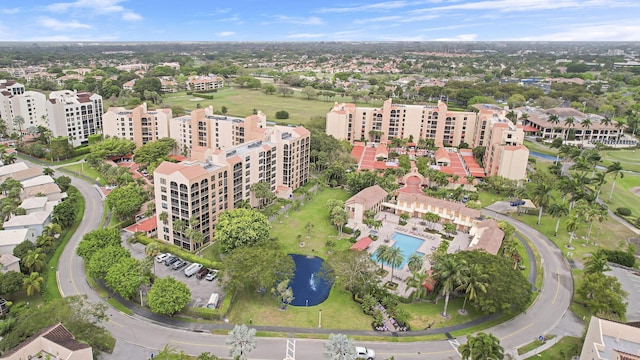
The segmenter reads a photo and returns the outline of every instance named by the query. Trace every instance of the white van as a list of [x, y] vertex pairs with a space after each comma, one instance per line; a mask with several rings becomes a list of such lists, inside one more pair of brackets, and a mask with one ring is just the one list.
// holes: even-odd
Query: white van
[[203, 266], [203, 265], [198, 263], [194, 263], [184, 269], [185, 276], [190, 277], [197, 273]]
[[206, 306], [206, 307], [210, 309], [214, 309], [218, 307], [217, 306], [219, 299], [219, 294], [217, 293], [212, 293]]

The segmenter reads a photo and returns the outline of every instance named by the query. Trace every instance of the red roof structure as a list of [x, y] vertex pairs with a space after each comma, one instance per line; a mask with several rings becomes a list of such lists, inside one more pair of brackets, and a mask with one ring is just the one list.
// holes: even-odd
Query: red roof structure
[[526, 125], [525, 127], [524, 125], [523, 131], [526, 132], [537, 132], [540, 131], [536, 128], [532, 126], [528, 125]]
[[142, 232], [149, 233], [154, 231], [157, 230], [157, 219], [156, 215], [146, 219], [141, 221], [141, 222], [134, 224], [126, 228], [125, 229], [125, 230], [133, 233], [138, 232]]
[[355, 250], [362, 251], [367, 249], [373, 241], [370, 237], [367, 236], [360, 239], [355, 243], [351, 246], [350, 250]]

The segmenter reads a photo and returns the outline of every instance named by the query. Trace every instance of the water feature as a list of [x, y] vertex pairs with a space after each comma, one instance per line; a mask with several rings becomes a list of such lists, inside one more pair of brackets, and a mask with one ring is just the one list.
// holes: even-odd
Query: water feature
[[[391, 238], [396, 241], [393, 246], [394, 247], [400, 248], [401, 252], [404, 257], [404, 261], [402, 263], [397, 269], [402, 269], [406, 264], [410, 255], [416, 253], [422, 256], [426, 254], [417, 251], [424, 242], [424, 240], [415, 237], [400, 233], [394, 232]], [[372, 259], [376, 261], [375, 255], [372, 255]]]
[[545, 154], [533, 151], [530, 150], [529, 153], [530, 156], [532, 156], [548, 160], [555, 161], [556, 161], [556, 156], [550, 155]]
[[312, 306], [317, 305], [325, 301], [329, 295], [332, 284], [329, 283], [320, 276], [318, 274], [322, 267], [324, 261], [317, 257], [294, 254], [290, 254], [295, 264], [295, 269], [294, 276], [290, 283], [293, 293], [294, 299], [290, 305], [295, 306]]

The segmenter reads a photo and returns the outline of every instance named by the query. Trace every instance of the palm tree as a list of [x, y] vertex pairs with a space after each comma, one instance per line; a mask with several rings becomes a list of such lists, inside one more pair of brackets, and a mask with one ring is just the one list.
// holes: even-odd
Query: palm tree
[[43, 175], [53, 176], [55, 172], [55, 170], [48, 167], [44, 167], [46, 168], [43, 168]]
[[567, 141], [568, 137], [568, 135], [572, 127], [575, 126], [575, 118], [571, 116], [569, 116], [564, 120], [564, 124], [569, 128], [566, 130], [565, 137], [565, 141]]
[[55, 223], [49, 223], [43, 230], [43, 235], [46, 235], [51, 237], [56, 238], [61, 234], [62, 230], [61, 226], [59, 224]]
[[541, 183], [537, 183], [534, 187], [532, 193], [532, 200], [539, 208], [539, 214], [538, 218], [537, 225], [540, 225], [543, 208], [549, 204], [553, 197], [551, 196], [552, 186], [545, 182]]
[[611, 202], [612, 197], [615, 187], [616, 182], [618, 175], [622, 178], [624, 177], [623, 169], [620, 162], [616, 161], [617, 162], [614, 162], [606, 168], [605, 172], [608, 173], [613, 173], [614, 177], [613, 180], [610, 194], [609, 199], [608, 201]]
[[46, 254], [44, 254], [41, 248], [37, 248], [29, 251], [25, 255], [23, 261], [24, 266], [31, 272], [35, 272], [39, 271], [44, 267], [45, 263], [45, 258]]
[[425, 297], [427, 294], [428, 289], [424, 285], [425, 281], [431, 276], [428, 272], [416, 272], [412, 273], [412, 277], [408, 280], [407, 285], [416, 289], [414, 297], [414, 300], [419, 300]]
[[443, 296], [445, 296], [445, 303], [442, 316], [447, 318], [447, 310], [450, 294], [456, 287], [463, 283], [463, 272], [466, 267], [466, 261], [458, 262], [452, 255], [440, 256], [434, 265], [433, 272], [434, 277], [440, 282]]
[[615, 126], [618, 131], [618, 138], [617, 140], [619, 141], [624, 131], [625, 123], [622, 121], [616, 121]]
[[326, 359], [333, 360], [356, 360], [357, 354], [355, 348], [352, 341], [346, 335], [340, 334], [330, 334], [328, 341], [324, 344], [325, 350], [324, 354]]
[[440, 222], [440, 215], [430, 212], [428, 212], [424, 214], [423, 219], [429, 223], [430, 224], [430, 228], [433, 229], [433, 225]]
[[424, 263], [423, 260], [423, 256], [420, 255], [416, 253], [412, 253], [409, 257], [407, 261], [407, 265], [411, 273], [417, 273], [421, 271]]
[[244, 325], [235, 325], [233, 329], [228, 333], [230, 337], [226, 340], [226, 344], [231, 346], [229, 354], [234, 360], [247, 360], [250, 352], [255, 349], [256, 345], [255, 335], [256, 333], [256, 329], [250, 328], [243, 324]]
[[387, 253], [387, 260], [390, 267], [391, 265], [391, 279], [393, 279], [393, 273], [394, 269], [400, 265], [404, 260], [404, 256], [402, 253], [400, 248], [396, 247], [390, 247]]
[[557, 218], [556, 226], [555, 227], [554, 236], [557, 236], [558, 231], [561, 217], [566, 216], [569, 214], [569, 210], [568, 205], [567, 206], [564, 202], [562, 203], [555, 203], [550, 206], [549, 211], [549, 212], [552, 217]]
[[3, 164], [7, 165], [15, 163], [16, 159], [17, 161], [17, 155], [14, 153], [12, 153], [8, 154], [4, 153], [2, 155], [2, 160]]
[[602, 206], [599, 211], [595, 213], [594, 218], [598, 223], [599, 224], [597, 233], [596, 234], [596, 239], [593, 244], [599, 239], [600, 232], [602, 228], [602, 223], [608, 219], [608, 209], [607, 209], [603, 206]]
[[173, 221], [173, 229], [175, 232], [182, 233], [185, 229], [186, 226], [185, 221], [179, 218], [174, 220]]
[[579, 220], [578, 216], [574, 214], [569, 217], [567, 221], [566, 228], [566, 229], [569, 233], [569, 246], [571, 246], [572, 242], [572, 240], [574, 236], [579, 224]]
[[[152, 242], [145, 247], [145, 255], [148, 257], [155, 258], [160, 252], [160, 245], [156, 242]], [[155, 260], [153, 263], [153, 267], [154, 277], [155, 275]]]
[[[555, 114], [550, 114], [548, 117], [548, 122], [552, 124], [554, 129], [556, 129], [556, 128], [560, 121], [558, 116]], [[554, 131], [552, 134], [553, 137], [555, 134], [555, 130]], [[556, 163], [558, 160], [559, 159], [556, 159]]]
[[20, 132], [20, 136], [22, 136], [22, 125], [24, 125], [25, 121], [25, 120], [22, 116], [18, 115], [13, 118], [13, 123], [19, 127]]
[[487, 273], [482, 273], [480, 268], [478, 264], [474, 264], [465, 269], [463, 276], [463, 282], [456, 289], [456, 291], [465, 291], [465, 298], [463, 304], [462, 310], [464, 311], [466, 305], [467, 299], [473, 301], [477, 296], [478, 292], [486, 293], [487, 291], [488, 282], [489, 277]]
[[586, 131], [589, 130], [592, 124], [592, 122], [590, 118], [589, 117], [585, 117], [581, 122], [581, 126], [583, 129], [582, 143], [584, 146], [584, 141], [586, 137]]
[[27, 296], [31, 296], [35, 293], [39, 293], [41, 290], [41, 286], [44, 280], [42, 276], [40, 276], [38, 272], [31, 272], [28, 277], [23, 278], [23, 289], [26, 290]]
[[598, 248], [595, 252], [593, 252], [589, 258], [584, 262], [584, 274], [603, 273], [610, 270], [606, 253], [602, 248]]
[[491, 334], [487, 334], [482, 331], [475, 336], [469, 336], [466, 343], [462, 345], [458, 349], [463, 360], [500, 360], [504, 358], [504, 350], [500, 344], [500, 340]]
[[168, 213], [165, 211], [164, 211], [160, 213], [158, 217], [159, 217], [159, 221], [160, 219], [166, 226], [168, 218]]
[[374, 254], [376, 258], [376, 259], [381, 265], [381, 270], [383, 269], [383, 265], [388, 261], [388, 257], [387, 257], [390, 247], [387, 245], [385, 245], [384, 244], [379, 246], [376, 250]]

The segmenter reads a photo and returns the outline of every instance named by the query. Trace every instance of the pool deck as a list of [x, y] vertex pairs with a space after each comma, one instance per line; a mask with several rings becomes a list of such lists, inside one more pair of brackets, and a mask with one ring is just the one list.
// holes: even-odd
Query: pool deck
[[[415, 218], [410, 218], [405, 226], [399, 226], [399, 216], [389, 212], [381, 212], [376, 215], [376, 219], [382, 220], [383, 225], [377, 232], [378, 240], [373, 242], [366, 250], [370, 255], [374, 254], [378, 247], [382, 245], [393, 246], [396, 241], [392, 239], [393, 233], [400, 233], [420, 239], [424, 241], [416, 251], [425, 254], [423, 270], [427, 270], [431, 269], [430, 256], [442, 241], [441, 235], [424, 231], [425, 228], [433, 229], [437, 231], [442, 230], [442, 224], [433, 224], [433, 228], [428, 224], [425, 226], [420, 224], [423, 220]], [[389, 273], [382, 279], [384, 283], [391, 281], [398, 283], [398, 287], [395, 291], [396, 294], [402, 296], [409, 296], [413, 289], [407, 285], [407, 280], [413, 276], [406, 265], [400, 269], [393, 269], [393, 280], [391, 276], [391, 269], [388, 265], [383, 265], [384, 269]], [[468, 234], [462, 232], [458, 232], [450, 243], [447, 253], [452, 253], [467, 248], [470, 243], [470, 238]], [[357, 229], [361, 230], [361, 237], [369, 236], [372, 230], [363, 224], [355, 224], [349, 221], [348, 226]]]

